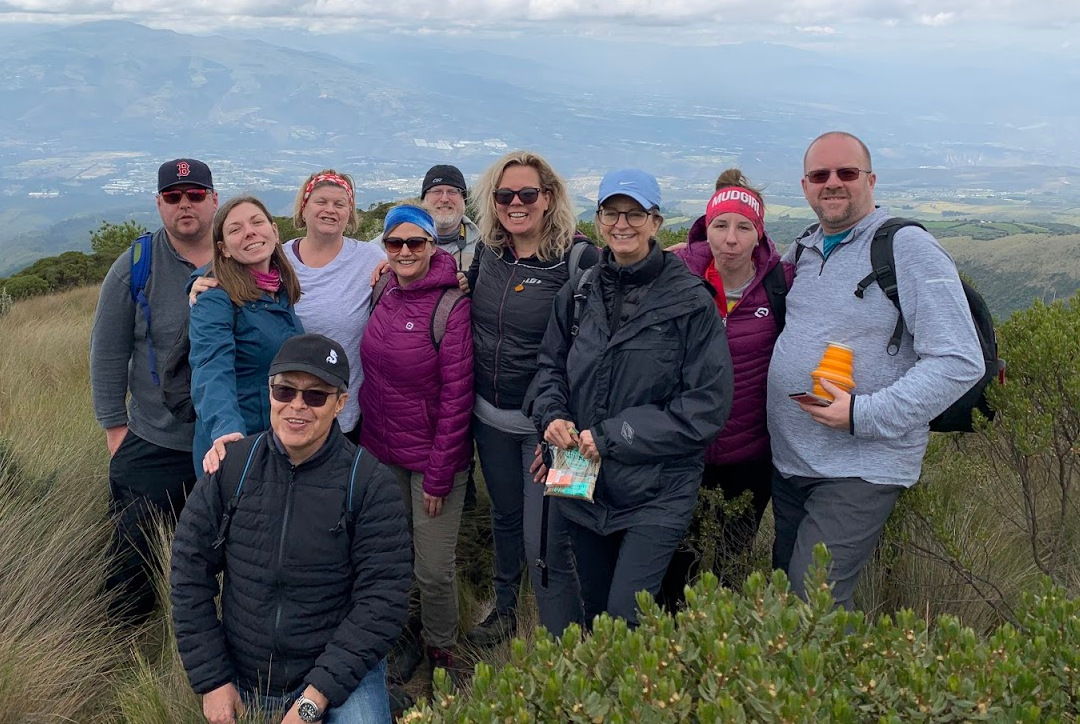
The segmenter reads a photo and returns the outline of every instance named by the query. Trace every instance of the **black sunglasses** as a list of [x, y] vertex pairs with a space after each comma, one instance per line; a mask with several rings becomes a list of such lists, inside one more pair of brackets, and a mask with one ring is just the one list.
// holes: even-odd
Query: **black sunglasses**
[[[865, 170], [854, 167], [835, 168], [835, 172], [840, 181], [845, 182], [850, 182], [854, 181], [859, 177], [861, 173], [871, 173], [871, 170]], [[830, 169], [818, 169], [805, 174], [805, 178], [812, 183], [817, 184], [826, 183], [834, 171]]]
[[185, 190], [177, 190], [160, 192], [160, 196], [165, 203], [171, 205], [179, 204], [185, 194], [191, 203], [199, 203], [205, 200], [212, 191], [205, 189], [187, 189]]
[[305, 405], [314, 408], [319, 408], [325, 405], [329, 396], [339, 394], [337, 391], [331, 392], [315, 389], [299, 389], [291, 386], [278, 384], [271, 384], [271, 395], [276, 401], [287, 404], [293, 401], [299, 392]]
[[493, 193], [494, 199], [497, 204], [505, 206], [511, 204], [516, 195], [523, 205], [531, 205], [537, 201], [542, 190], [535, 187], [527, 187], [517, 190], [504, 187], [495, 190]]
[[410, 251], [417, 252], [423, 249], [431, 240], [425, 237], [412, 237], [407, 239], [403, 239], [398, 237], [384, 237], [383, 243], [386, 250], [390, 252], [397, 253], [401, 251], [403, 247], [407, 245]]

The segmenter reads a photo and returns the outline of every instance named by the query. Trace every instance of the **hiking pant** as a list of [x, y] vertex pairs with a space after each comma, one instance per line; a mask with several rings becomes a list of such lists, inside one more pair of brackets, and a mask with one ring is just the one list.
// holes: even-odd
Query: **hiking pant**
[[538, 441], [537, 435], [520, 435], [504, 432], [474, 419], [474, 435], [484, 478], [491, 502], [491, 513], [495, 552], [494, 577], [496, 611], [505, 614], [516, 610], [518, 590], [527, 563], [538, 606], [540, 622], [552, 635], [559, 636], [570, 622], [582, 623], [581, 596], [565, 521], [557, 511], [557, 505], [549, 505], [547, 549], [548, 587], [541, 586], [541, 575], [536, 563], [539, 557], [544, 485], [533, 482], [533, 474], [529, 472]]
[[593, 618], [601, 613], [606, 612], [613, 617], [622, 617], [631, 626], [636, 626], [638, 621], [636, 594], [644, 590], [655, 596], [658, 592], [673, 553], [685, 534], [685, 530], [652, 525], [637, 526], [605, 535], [596, 533], [571, 521], [567, 521], [580, 581], [587, 626], [591, 627]]
[[861, 570], [872, 554], [899, 495], [905, 490], [904, 486], [875, 484], [860, 478], [826, 478], [786, 477], [774, 470], [772, 493], [776, 535], [773, 548], [773, 567], [787, 572], [793, 592], [805, 599], [805, 577], [813, 562], [813, 548], [819, 542], [824, 543], [832, 555], [827, 581], [833, 585], [833, 595], [837, 605], [851, 610], [854, 591]]
[[125, 619], [137, 623], [146, 619], [154, 609], [156, 597], [152, 575], [161, 575], [155, 543], [154, 516], [160, 517], [171, 526], [175, 523], [196, 480], [191, 464], [191, 452], [165, 448], [144, 440], [129, 430], [109, 464], [110, 509], [115, 525], [114, 535], [110, 550], [111, 570], [105, 582], [105, 590], [113, 594], [109, 607], [109, 614], [117, 620]]
[[398, 480], [405, 503], [412, 536], [414, 556], [413, 563], [414, 579], [420, 595], [420, 609], [425, 645], [438, 649], [451, 650], [457, 642], [459, 617], [456, 578], [456, 546], [463, 508], [467, 470], [455, 475], [452, 490], [444, 499], [440, 514], [432, 519], [425, 510], [423, 494], [423, 474], [395, 466], [388, 466]]
[[[737, 513], [727, 517], [722, 509], [716, 513], [719, 530], [715, 546], [715, 557], [713, 569], [725, 587], [734, 588], [740, 586], [750, 571], [745, 560], [754, 542], [762, 517], [771, 497], [773, 467], [770, 458], [722, 465], [705, 464], [700, 491], [721, 490], [726, 501], [734, 500], [749, 490], [751, 494], [750, 504]], [[674, 554], [662, 584], [659, 600], [672, 614], [684, 601], [684, 588], [698, 576], [701, 559], [700, 523], [695, 517], [686, 535]]]

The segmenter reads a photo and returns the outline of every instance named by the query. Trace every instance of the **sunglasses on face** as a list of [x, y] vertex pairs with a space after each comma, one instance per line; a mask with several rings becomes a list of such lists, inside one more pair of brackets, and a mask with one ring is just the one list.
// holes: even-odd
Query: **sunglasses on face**
[[406, 239], [395, 237], [387, 237], [383, 239], [384, 246], [388, 252], [397, 253], [401, 251], [404, 246], [408, 246], [409, 250], [413, 252], [418, 252], [424, 249], [430, 241], [427, 237], [413, 237]]
[[185, 195], [191, 203], [199, 203], [205, 200], [212, 191], [205, 189], [188, 189], [186, 190], [177, 190], [160, 192], [160, 196], [165, 203], [171, 205], [179, 204]]
[[617, 224], [620, 216], [625, 216], [627, 224], [632, 227], [641, 227], [646, 223], [651, 215], [649, 212], [642, 210], [618, 211], [611, 209], [602, 208], [597, 211], [597, 216], [602, 224], [606, 226], [613, 226]]
[[504, 187], [495, 190], [493, 193], [494, 199], [497, 204], [505, 206], [511, 204], [516, 195], [523, 205], [529, 205], [533, 204], [537, 201], [542, 190], [540, 188], [528, 187], [517, 190]]
[[854, 167], [845, 167], [833, 170], [831, 169], [818, 169], [805, 174], [805, 178], [812, 183], [817, 184], [822, 184], [828, 181], [834, 171], [841, 182], [850, 182], [854, 181], [859, 177], [861, 173], [871, 173], [871, 170], [865, 170]]
[[291, 403], [299, 393], [305, 405], [314, 408], [319, 408], [325, 405], [329, 396], [339, 394], [336, 392], [331, 392], [315, 389], [299, 389], [287, 385], [275, 384], [270, 386], [273, 399], [282, 403]]

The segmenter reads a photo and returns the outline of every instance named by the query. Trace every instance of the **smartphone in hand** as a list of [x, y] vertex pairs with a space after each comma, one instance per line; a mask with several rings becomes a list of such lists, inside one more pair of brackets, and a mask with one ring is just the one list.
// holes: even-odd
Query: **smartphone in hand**
[[794, 393], [789, 393], [789, 397], [797, 402], [801, 402], [815, 406], [826, 407], [830, 406], [833, 401], [808, 392], [798, 392]]

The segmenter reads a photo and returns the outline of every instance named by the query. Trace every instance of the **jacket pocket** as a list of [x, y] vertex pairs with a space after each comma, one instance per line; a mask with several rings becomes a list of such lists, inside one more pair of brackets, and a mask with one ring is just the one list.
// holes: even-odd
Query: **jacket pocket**
[[612, 409], [643, 404], [666, 402], [678, 391], [681, 379], [681, 341], [674, 337], [658, 335], [637, 336], [620, 345], [617, 353], [619, 361], [614, 389], [624, 392], [625, 400], [613, 401]]
[[601, 462], [601, 473], [598, 482], [598, 492], [602, 494], [604, 500], [612, 511], [627, 511], [655, 500], [661, 492], [661, 478], [663, 464], [623, 465], [609, 459]]

